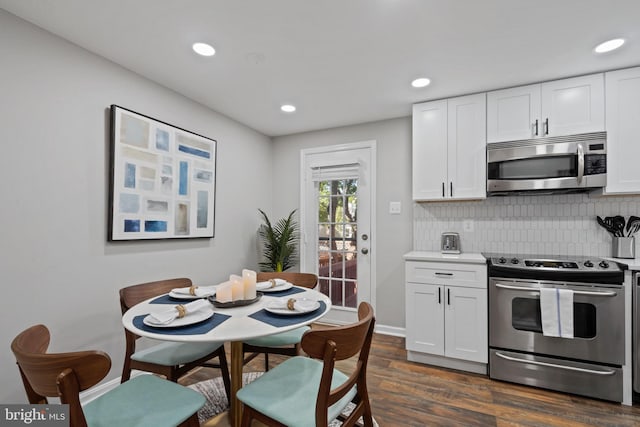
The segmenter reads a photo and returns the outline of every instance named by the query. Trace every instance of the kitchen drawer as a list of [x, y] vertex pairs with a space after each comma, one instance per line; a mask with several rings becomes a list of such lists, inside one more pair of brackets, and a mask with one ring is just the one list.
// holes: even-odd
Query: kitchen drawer
[[406, 270], [406, 281], [414, 283], [437, 284], [452, 286], [459, 286], [481, 288], [487, 289], [487, 268], [485, 264], [444, 263], [434, 262], [407, 261], [405, 266]]

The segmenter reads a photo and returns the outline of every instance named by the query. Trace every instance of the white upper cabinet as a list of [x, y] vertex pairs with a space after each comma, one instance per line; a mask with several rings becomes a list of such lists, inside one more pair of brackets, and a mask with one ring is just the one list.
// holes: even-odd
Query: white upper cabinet
[[486, 97], [484, 93], [442, 100], [413, 105], [413, 199], [419, 201], [442, 200], [482, 199], [486, 197]]
[[607, 142], [607, 183], [604, 194], [623, 194], [640, 193], [640, 168], [637, 161], [640, 157], [640, 96], [640, 67], [606, 73], [606, 120]]
[[489, 92], [487, 96], [487, 143], [497, 142], [604, 131], [605, 127], [604, 102], [604, 74], [596, 74]]

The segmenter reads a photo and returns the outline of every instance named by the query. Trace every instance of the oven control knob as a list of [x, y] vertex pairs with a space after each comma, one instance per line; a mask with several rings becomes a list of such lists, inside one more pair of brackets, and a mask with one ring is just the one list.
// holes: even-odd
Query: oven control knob
[[518, 259], [514, 257], [514, 258], [511, 259], [511, 263], [514, 264], [518, 264], [519, 262], [519, 260]]
[[500, 260], [498, 260], [500, 264], [505, 264], [506, 262], [506, 258], [502, 257], [500, 258], [498, 259]]
[[599, 266], [602, 268], [607, 268], [609, 267], [609, 263], [603, 260], [603, 262], [602, 260], [599, 264]]
[[590, 268], [594, 266], [594, 264], [589, 260], [588, 260], [584, 262], [584, 266]]

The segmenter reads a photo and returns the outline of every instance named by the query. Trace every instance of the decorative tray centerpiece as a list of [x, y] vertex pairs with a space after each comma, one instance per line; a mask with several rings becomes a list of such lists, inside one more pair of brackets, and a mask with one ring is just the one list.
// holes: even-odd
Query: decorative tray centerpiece
[[208, 299], [213, 305], [214, 307], [221, 308], [231, 308], [245, 306], [252, 304], [258, 301], [262, 298], [263, 294], [261, 292], [257, 292], [255, 298], [251, 299], [244, 299], [232, 301], [224, 302], [219, 302], [216, 298], [216, 296], [209, 296]]

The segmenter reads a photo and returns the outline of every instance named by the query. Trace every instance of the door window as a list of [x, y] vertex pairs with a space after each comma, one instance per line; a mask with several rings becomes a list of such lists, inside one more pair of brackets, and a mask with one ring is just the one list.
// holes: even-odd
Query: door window
[[336, 179], [319, 181], [317, 197], [318, 227], [318, 263], [318, 272], [320, 291], [330, 298], [334, 306], [356, 308], [358, 303], [357, 290], [357, 221], [358, 179]]

